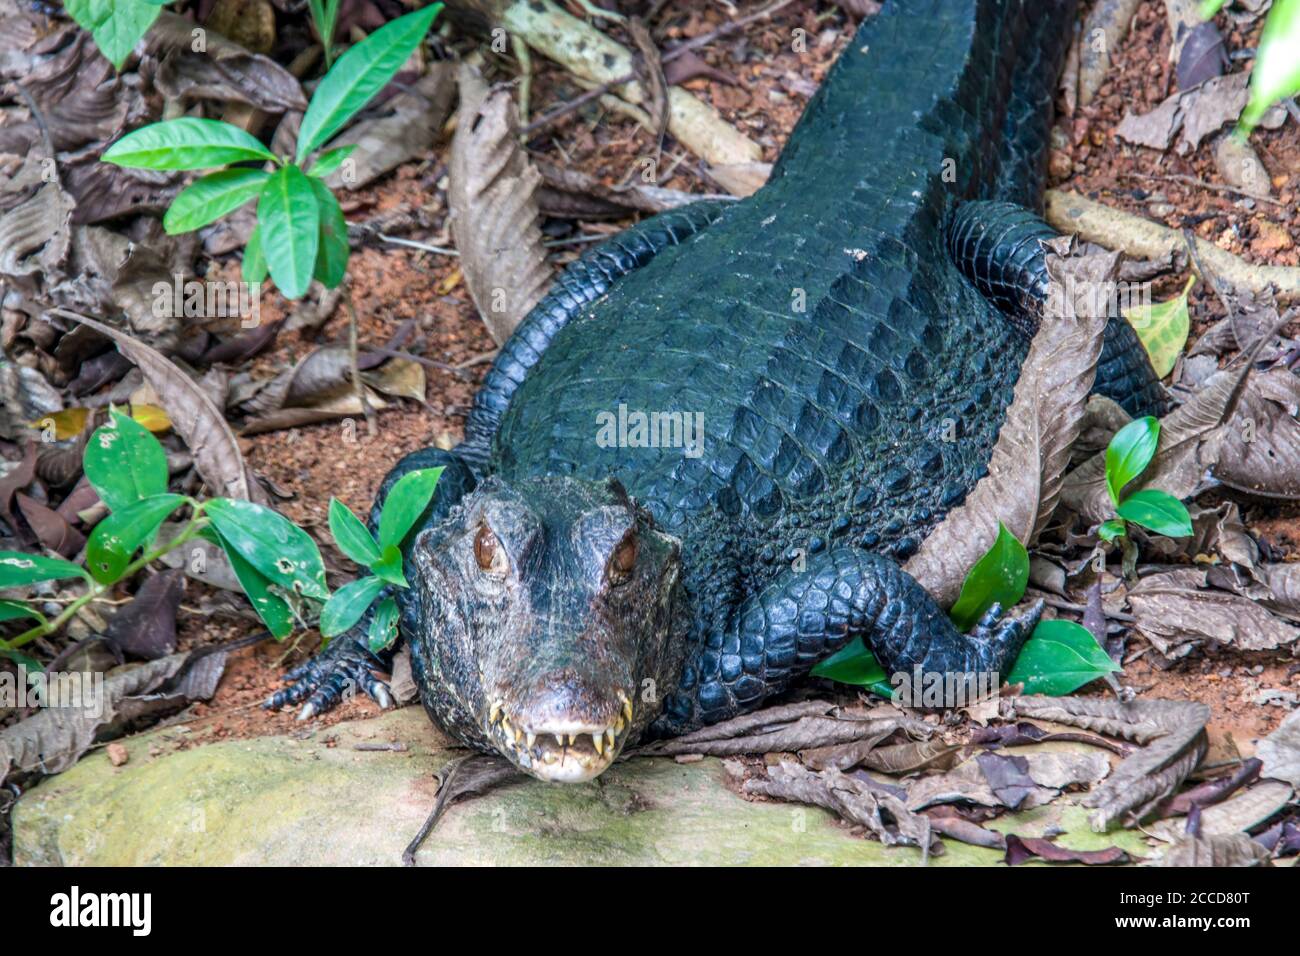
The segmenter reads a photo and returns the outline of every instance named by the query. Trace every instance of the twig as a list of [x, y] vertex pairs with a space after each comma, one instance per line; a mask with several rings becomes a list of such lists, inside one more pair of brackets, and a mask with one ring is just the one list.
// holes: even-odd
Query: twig
[[1177, 183], [1216, 192], [1236, 195], [1253, 200], [1283, 207], [1288, 205], [1272, 198], [1251, 193], [1228, 185], [1212, 183], [1193, 177], [1179, 174], [1159, 174], [1125, 173], [1128, 178], [1142, 180], [1156, 180]]
[[[774, 3], [753, 13], [724, 24], [713, 30], [685, 42], [662, 56], [661, 64], [667, 64], [691, 51], [742, 28], [752, 22], [770, 16], [790, 4], [794, 0], [778, 0]], [[598, 86], [546, 113], [524, 127], [521, 132], [523, 136], [527, 137], [616, 88], [638, 78], [634, 70]]]
[[[1087, 606], [1067, 601], [1042, 592], [1034, 591], [1034, 598], [1042, 600], [1045, 604], [1054, 608], [1082, 614], [1087, 611]], [[1123, 623], [1136, 623], [1136, 617], [1126, 613], [1106, 610], [1103, 606], [1103, 611], [1108, 619]]]
[[52, 136], [43, 113], [30, 93], [22, 84], [14, 84], [28, 108], [40, 132], [49, 158], [54, 168], [55, 183], [58, 181], [58, 167], [57, 154]]
[[357, 316], [350, 285], [347, 285], [343, 298], [349, 317], [349, 353], [351, 376], [358, 401], [366, 419], [369, 434], [372, 438], [378, 434], [378, 428], [374, 411], [369, 402], [361, 376], [358, 363], [358, 339]]
[[392, 244], [404, 246], [427, 252], [455, 257], [459, 256], [459, 252], [453, 248], [441, 247], [416, 241], [388, 235], [380, 232], [377, 237], [382, 241]]

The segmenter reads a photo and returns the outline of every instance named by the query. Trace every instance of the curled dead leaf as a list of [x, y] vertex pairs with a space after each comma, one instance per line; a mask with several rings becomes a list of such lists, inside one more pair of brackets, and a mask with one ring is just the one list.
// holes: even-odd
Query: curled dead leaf
[[521, 320], [541, 298], [552, 276], [545, 258], [536, 193], [542, 177], [531, 165], [519, 142], [516, 112], [509, 91], [489, 92], [483, 80], [470, 66], [462, 66], [459, 76], [461, 103], [449, 161], [448, 203], [451, 215], [451, 228], [468, 290], [496, 343], [503, 343]]

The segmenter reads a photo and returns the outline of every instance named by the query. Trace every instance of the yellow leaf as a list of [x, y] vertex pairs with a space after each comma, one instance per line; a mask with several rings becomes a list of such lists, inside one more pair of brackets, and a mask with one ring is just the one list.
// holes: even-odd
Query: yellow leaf
[[447, 295], [462, 282], [463, 275], [460, 269], [456, 268], [439, 282], [436, 289], [439, 295]]
[[53, 427], [55, 441], [62, 441], [75, 437], [81, 433], [85, 427], [90, 410], [84, 407], [72, 407], [46, 416], [38, 420], [29, 423], [30, 427], [44, 431]]
[[1181, 294], [1172, 299], [1163, 302], [1140, 306], [1123, 311], [1123, 315], [1134, 329], [1146, 350], [1157, 376], [1162, 379], [1171, 372], [1186, 344], [1189, 331], [1188, 295], [1196, 277], [1192, 275]]
[[131, 416], [135, 421], [154, 433], [161, 433], [170, 429], [172, 424], [167, 412], [162, 408], [154, 405], [146, 404], [131, 404]]

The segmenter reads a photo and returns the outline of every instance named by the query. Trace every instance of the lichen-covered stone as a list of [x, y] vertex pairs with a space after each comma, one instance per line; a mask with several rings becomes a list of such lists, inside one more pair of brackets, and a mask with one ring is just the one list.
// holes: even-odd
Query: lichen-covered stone
[[[116, 768], [102, 751], [88, 756], [70, 770], [45, 781], [21, 798], [14, 813], [15, 862], [21, 865], [214, 865], [237, 864], [321, 865], [396, 864], [430, 808], [436, 788], [432, 774], [453, 755], [419, 708], [406, 708], [380, 717], [323, 728], [303, 737], [264, 737], [176, 749], [184, 734], [166, 728], [124, 741], [130, 760]], [[420, 864], [732, 864], [913, 865], [921, 858], [914, 848], [892, 848], [855, 836], [823, 810], [743, 800], [728, 786], [727, 769], [716, 759], [682, 765], [666, 759], [636, 759], [620, 764], [592, 783], [564, 787], [528, 779], [452, 806], [420, 854]], [[1094, 849], [1081, 810], [1075, 825], [1052, 806], [994, 825], [1033, 835], [1066, 823], [1070, 845]], [[1002, 854], [949, 841], [935, 865], [975, 865], [996, 862]], [[358, 744], [405, 743], [406, 751], [356, 749]]]

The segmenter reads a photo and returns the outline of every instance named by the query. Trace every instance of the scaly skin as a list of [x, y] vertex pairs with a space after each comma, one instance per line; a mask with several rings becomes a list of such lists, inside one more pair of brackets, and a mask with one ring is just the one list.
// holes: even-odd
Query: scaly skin
[[[421, 697], [433, 719], [470, 746], [501, 753], [543, 779], [581, 780], [601, 772], [630, 740], [685, 732], [759, 706], [855, 637], [865, 639], [888, 672], [1005, 673], [1038, 616], [1000, 621], [996, 612], [966, 636], [899, 565], [985, 473], [1035, 322], [1033, 290], [1002, 300], [1006, 315], [966, 277], [1029, 276], [1033, 264], [993, 248], [955, 259], [945, 241], [965, 201], [1007, 199], [1033, 204], [1041, 190], [1050, 92], [1074, 13], [1073, 0], [912, 0], [866, 21], [805, 111], [766, 187], [742, 203], [690, 207], [647, 220], [572, 266], [501, 351], [475, 404], [461, 447], [407, 456], [384, 485], [414, 466], [450, 465], [428, 517], [406, 545], [412, 589], [398, 594]], [[278, 701], [306, 699], [313, 712], [333, 703], [338, 674], [363, 685], [372, 660], [346, 639], [318, 659]], [[697, 447], [644, 447], [608, 423], [625, 413], [678, 413], [704, 426]]]

